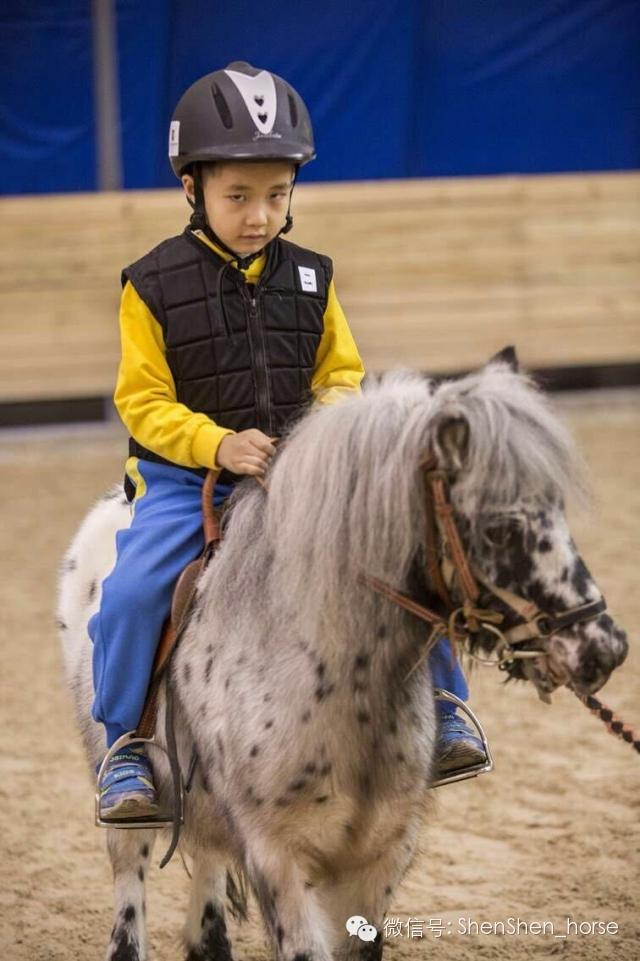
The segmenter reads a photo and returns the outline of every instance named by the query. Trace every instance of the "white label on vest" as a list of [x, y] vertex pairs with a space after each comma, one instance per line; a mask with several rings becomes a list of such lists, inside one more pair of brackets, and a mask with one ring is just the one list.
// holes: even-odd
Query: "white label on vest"
[[169, 140], [169, 147], [168, 149], [169, 157], [174, 157], [179, 155], [179, 139], [180, 121], [173, 121], [170, 123]]
[[298, 267], [302, 290], [310, 292], [317, 292], [316, 274], [314, 269], [300, 266]]

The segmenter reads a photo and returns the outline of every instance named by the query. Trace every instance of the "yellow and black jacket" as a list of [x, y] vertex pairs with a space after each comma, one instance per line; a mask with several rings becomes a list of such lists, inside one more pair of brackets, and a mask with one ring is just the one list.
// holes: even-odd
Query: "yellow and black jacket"
[[[332, 263], [328, 258], [277, 237], [245, 272], [236, 268], [233, 260], [202, 235], [187, 228], [183, 234], [169, 239], [124, 270], [120, 320], [122, 354], [114, 400], [119, 413], [130, 434], [130, 455], [185, 467], [200, 473], [216, 465], [217, 445], [226, 434], [254, 427], [277, 437], [313, 402], [332, 403], [346, 391], [358, 391], [365, 371], [335, 292]], [[225, 470], [219, 479], [224, 483], [239, 479]]]

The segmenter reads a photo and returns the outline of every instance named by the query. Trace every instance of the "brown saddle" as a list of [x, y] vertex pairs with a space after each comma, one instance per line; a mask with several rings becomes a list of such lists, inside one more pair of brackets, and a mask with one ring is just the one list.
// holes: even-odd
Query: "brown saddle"
[[155, 729], [157, 710], [157, 699], [160, 683], [177, 642], [189, 619], [195, 598], [197, 581], [222, 539], [220, 525], [223, 510], [216, 509], [213, 505], [213, 493], [219, 471], [209, 470], [202, 489], [202, 505], [205, 546], [201, 555], [186, 566], [180, 575], [173, 592], [170, 617], [165, 621], [155, 657], [143, 712], [136, 733], [142, 738], [152, 738]]

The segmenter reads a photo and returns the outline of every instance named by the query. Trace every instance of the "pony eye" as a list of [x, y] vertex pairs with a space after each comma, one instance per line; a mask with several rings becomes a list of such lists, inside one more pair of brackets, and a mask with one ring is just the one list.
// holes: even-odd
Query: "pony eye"
[[484, 535], [486, 541], [494, 547], [505, 547], [510, 539], [512, 532], [508, 526], [495, 526], [486, 528]]

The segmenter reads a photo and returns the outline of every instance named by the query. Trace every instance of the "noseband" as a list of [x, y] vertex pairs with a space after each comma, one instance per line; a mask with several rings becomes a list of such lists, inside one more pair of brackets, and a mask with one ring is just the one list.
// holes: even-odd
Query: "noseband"
[[[447, 473], [438, 468], [435, 453], [430, 453], [420, 465], [424, 474], [426, 501], [426, 566], [429, 581], [442, 601], [446, 614], [438, 613], [377, 578], [365, 573], [361, 574], [361, 582], [429, 624], [432, 630], [420, 658], [410, 673], [423, 661], [440, 637], [447, 635], [452, 645], [465, 644], [468, 653], [477, 660], [506, 669], [517, 660], [540, 657], [547, 653], [545, 643], [539, 650], [521, 649], [516, 646], [534, 640], [546, 641], [561, 630], [592, 619], [607, 609], [604, 598], [558, 613], [550, 613], [540, 609], [536, 604], [490, 582], [471, 564], [461, 538], [450, 499]], [[501, 627], [505, 617], [502, 613], [479, 607], [480, 592], [479, 583], [517, 615], [520, 623], [506, 629]], [[470, 641], [484, 629], [498, 637], [496, 645], [497, 657], [491, 659], [478, 657], [470, 651]], [[455, 577], [463, 602], [456, 606], [451, 597], [451, 587]]]

